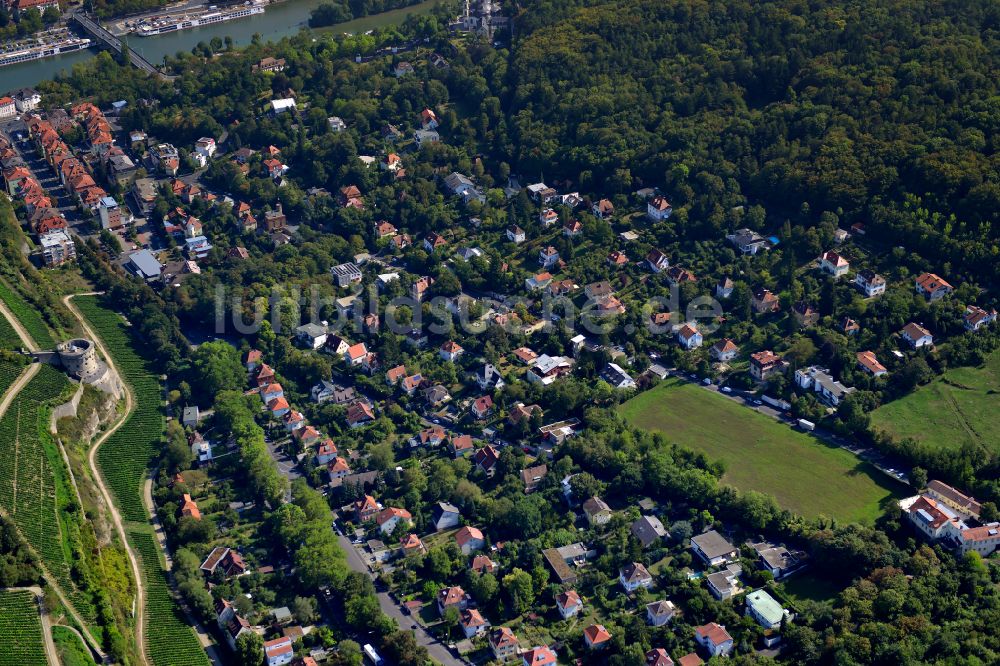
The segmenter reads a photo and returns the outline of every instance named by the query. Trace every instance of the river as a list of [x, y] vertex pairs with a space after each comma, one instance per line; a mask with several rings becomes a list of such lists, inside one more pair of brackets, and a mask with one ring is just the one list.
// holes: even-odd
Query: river
[[[296, 34], [301, 28], [306, 27], [310, 12], [325, 0], [287, 0], [267, 7], [265, 13], [221, 23], [152, 37], [129, 36], [129, 44], [155, 65], [160, 63], [165, 56], [189, 51], [200, 42], [208, 42], [214, 37], [224, 38], [229, 35], [237, 45], [249, 43], [255, 33], [260, 33], [265, 40], [273, 41]], [[75, 52], [0, 68], [0, 93], [22, 87], [34, 86], [94, 56], [96, 49]], [[352, 32], [366, 31], [389, 24], [401, 22], [409, 15], [429, 12], [439, 0], [424, 0], [421, 4], [357, 19], [321, 31]]]

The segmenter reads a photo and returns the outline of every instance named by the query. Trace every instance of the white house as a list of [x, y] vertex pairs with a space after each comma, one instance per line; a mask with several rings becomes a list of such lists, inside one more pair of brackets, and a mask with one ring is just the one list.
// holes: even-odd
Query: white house
[[460, 550], [464, 555], [468, 555], [485, 547], [485, 539], [482, 531], [477, 528], [469, 526], [464, 526], [455, 533], [455, 540]]
[[724, 626], [719, 625], [714, 622], [695, 628], [695, 640], [701, 646], [712, 656], [726, 656], [733, 650], [734, 644], [733, 638], [729, 635]]
[[560, 258], [557, 250], [552, 246], [548, 246], [539, 250], [539, 264], [544, 268], [549, 268], [557, 264]]
[[733, 359], [739, 351], [739, 347], [731, 339], [727, 338], [714, 344], [711, 348], [710, 352], [712, 357], [721, 362], [727, 362]]
[[401, 508], [391, 507], [387, 507], [374, 516], [377, 523], [382, 534], [389, 535], [401, 524], [408, 525], [412, 522], [412, 516], [409, 511]]
[[509, 241], [518, 244], [524, 242], [526, 239], [526, 233], [522, 228], [515, 224], [507, 227], [506, 234]]
[[933, 345], [933, 336], [928, 330], [920, 325], [910, 322], [901, 330], [901, 336], [911, 348], [918, 349], [925, 346], [929, 346]]
[[564, 620], [577, 615], [583, 610], [583, 603], [581, 598], [575, 590], [568, 590], [557, 595], [556, 600], [557, 609]]
[[608, 504], [598, 497], [592, 497], [583, 502], [583, 510], [590, 525], [593, 526], [605, 525], [609, 522], [613, 514]]
[[916, 291], [923, 296], [929, 301], [936, 301], [952, 293], [954, 289], [947, 281], [933, 273], [924, 273], [916, 278], [915, 285]]
[[654, 221], [663, 221], [670, 217], [672, 213], [672, 205], [662, 196], [655, 196], [647, 202], [647, 216]]
[[646, 605], [647, 622], [652, 626], [657, 627], [665, 625], [673, 618], [676, 612], [676, 608], [672, 602], [668, 600], [659, 600]]
[[681, 345], [686, 349], [690, 350], [701, 346], [703, 339], [702, 335], [692, 323], [685, 323], [678, 331], [678, 339]]
[[356, 264], [349, 262], [337, 265], [331, 268], [331, 274], [336, 281], [339, 287], [347, 287], [352, 284], [361, 283], [363, 276], [361, 270]]
[[285, 636], [264, 643], [264, 653], [266, 660], [268, 666], [282, 666], [290, 663], [294, 655], [294, 651], [292, 641], [289, 637]]
[[857, 274], [853, 283], [868, 297], [872, 297], [883, 294], [886, 289], [886, 281], [884, 277], [869, 269], [864, 269]]
[[490, 625], [483, 617], [477, 609], [467, 609], [461, 612], [460, 619], [464, 634], [467, 639], [471, 639], [475, 636], [485, 633], [489, 629]]
[[327, 327], [323, 325], [310, 322], [300, 326], [295, 329], [296, 340], [307, 347], [315, 350], [322, 347], [326, 344], [328, 337]]
[[842, 256], [838, 253], [833, 251], [827, 251], [820, 257], [820, 270], [835, 278], [841, 277], [847, 274], [849, 270], [849, 262]]
[[712, 530], [691, 538], [691, 548], [708, 566], [717, 566], [737, 560], [740, 551], [715, 530]]
[[620, 571], [619, 581], [625, 591], [630, 593], [640, 588], [644, 588], [649, 589], [653, 583], [653, 579], [644, 565], [638, 562], [634, 562], [625, 566]]
[[778, 602], [762, 589], [747, 594], [745, 598], [746, 608], [745, 614], [754, 619], [765, 629], [775, 629], [779, 628], [783, 620], [791, 615]]

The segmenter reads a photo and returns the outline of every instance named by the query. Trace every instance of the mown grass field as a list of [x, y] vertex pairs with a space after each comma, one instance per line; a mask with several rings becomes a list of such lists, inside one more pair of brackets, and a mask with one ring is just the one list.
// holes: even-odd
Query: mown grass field
[[781, 506], [806, 517], [825, 516], [842, 520], [870, 522], [881, 513], [883, 506], [903, 489], [852, 454], [788, 427], [721, 396], [674, 377], [622, 404], [619, 412], [634, 426], [665, 433], [671, 441], [723, 461], [727, 469], [723, 481], [743, 490], [756, 490], [774, 496]]
[[874, 425], [900, 438], [908, 437], [931, 447], [957, 450], [969, 446], [1000, 455], [1000, 424], [994, 411], [1000, 404], [1000, 349], [992, 353], [982, 367], [952, 368], [935, 380], [898, 400], [886, 404], [870, 414]]

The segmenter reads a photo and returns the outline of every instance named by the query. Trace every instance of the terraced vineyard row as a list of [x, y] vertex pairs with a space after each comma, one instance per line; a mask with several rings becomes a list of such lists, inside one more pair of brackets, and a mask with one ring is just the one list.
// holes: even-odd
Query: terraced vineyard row
[[0, 505], [14, 521], [19, 530], [84, 618], [91, 621], [96, 614], [88, 595], [79, 591], [72, 578], [73, 555], [69, 535], [64, 534], [64, 527], [59, 519], [59, 504], [68, 498], [58, 496], [59, 488], [68, 488], [68, 473], [61, 458], [49, 438], [46, 404], [59, 396], [70, 385], [65, 376], [50, 366], [42, 365], [38, 373], [17, 396], [0, 422]]
[[5, 360], [0, 360], [0, 397], [2, 397], [14, 382], [24, 369], [25, 366], [17, 363]]
[[[46, 324], [39, 314], [21, 295], [17, 293], [6, 284], [0, 281], [0, 297], [7, 307], [37, 344], [44, 349], [52, 349], [56, 344]], [[18, 339], [15, 346], [20, 347], [21, 343]]]
[[9, 322], [5, 317], [0, 316], [0, 349], [17, 349], [22, 348], [23, 344], [16, 332]]
[[171, 594], [165, 571], [161, 564], [159, 547], [151, 533], [141, 528], [130, 530], [129, 537], [140, 558], [145, 577], [147, 598], [146, 609], [147, 629], [146, 633], [147, 653], [155, 666], [207, 666], [209, 661], [195, 634]]
[[41, 623], [33, 593], [26, 591], [0, 591], [0, 662], [0, 666], [25, 666], [46, 664], [46, 660]]
[[141, 499], [141, 488], [153, 455], [159, 450], [164, 430], [160, 385], [152, 367], [134, 351], [127, 326], [118, 314], [103, 307], [96, 296], [80, 296], [73, 300], [97, 335], [101, 338], [126, 382], [132, 387], [135, 401], [135, 410], [125, 423], [102, 445], [98, 453], [98, 461], [105, 478], [115, 496], [125, 520], [135, 522], [147, 522], [148, 516]]

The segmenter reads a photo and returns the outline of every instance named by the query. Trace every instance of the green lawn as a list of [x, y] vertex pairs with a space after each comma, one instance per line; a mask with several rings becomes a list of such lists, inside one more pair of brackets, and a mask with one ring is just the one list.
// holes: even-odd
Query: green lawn
[[969, 445], [996, 454], [1000, 453], [1000, 422], [993, 418], [993, 411], [1000, 402], [1000, 350], [996, 350], [982, 367], [966, 367], [950, 369], [941, 377], [900, 399], [884, 405], [870, 414], [874, 425], [900, 438], [909, 437], [932, 447], [958, 450]]
[[852, 454], [782, 424], [719, 395], [672, 377], [621, 405], [620, 412], [631, 423], [641, 428], [664, 432], [670, 440], [724, 462], [727, 470], [723, 480], [740, 489], [760, 491], [774, 496], [781, 506], [807, 517], [822, 515], [843, 520], [870, 522], [881, 513], [883, 506], [902, 489]]
[[781, 588], [792, 601], [801, 601], [805, 600], [819, 602], [832, 602], [842, 590], [837, 586], [808, 572], [802, 573], [801, 572], [780, 583]]

